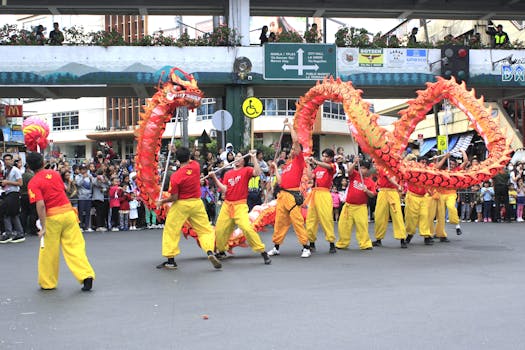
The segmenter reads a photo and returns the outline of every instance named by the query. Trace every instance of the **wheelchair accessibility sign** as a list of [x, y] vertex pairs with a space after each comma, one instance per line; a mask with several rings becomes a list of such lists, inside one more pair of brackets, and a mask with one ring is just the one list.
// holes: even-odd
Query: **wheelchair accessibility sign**
[[242, 105], [242, 110], [246, 117], [251, 118], [256, 118], [260, 116], [262, 114], [263, 110], [263, 104], [261, 100], [255, 97], [250, 97], [246, 99], [245, 99]]

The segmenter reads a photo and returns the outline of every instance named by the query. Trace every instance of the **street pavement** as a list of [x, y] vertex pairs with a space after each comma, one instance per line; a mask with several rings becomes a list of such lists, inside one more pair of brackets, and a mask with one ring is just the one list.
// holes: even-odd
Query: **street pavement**
[[[464, 223], [462, 236], [449, 235], [451, 242], [425, 246], [421, 237], [414, 238], [408, 249], [401, 249], [389, 230], [382, 247], [360, 252], [353, 241], [350, 249], [328, 255], [328, 245], [319, 234], [317, 253], [307, 259], [300, 258], [300, 247], [293, 231], [289, 232], [278, 256], [267, 267], [259, 255], [246, 248], [235, 248], [235, 256], [223, 262], [223, 270], [215, 270], [193, 240], [181, 239], [181, 255], [177, 257], [178, 270], [159, 270], [154, 267], [164, 260], [161, 256], [161, 230], [94, 233], [85, 234], [88, 256], [97, 274], [92, 292], [83, 292], [62, 260], [58, 290], [40, 291], [37, 282], [37, 259], [39, 244], [37, 237], [29, 237], [25, 243], [0, 245], [0, 349], [327, 349], [524, 349], [525, 319], [525, 224]], [[271, 248], [271, 226], [262, 236], [267, 248]], [[453, 225], [448, 225], [448, 232], [454, 232]]]

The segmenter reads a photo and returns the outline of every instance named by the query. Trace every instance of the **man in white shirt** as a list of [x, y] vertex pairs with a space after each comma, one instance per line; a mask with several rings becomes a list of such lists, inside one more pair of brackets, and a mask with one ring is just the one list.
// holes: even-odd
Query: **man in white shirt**
[[0, 184], [5, 192], [5, 198], [4, 196], [5, 205], [4, 222], [5, 232], [0, 237], [0, 243], [7, 243], [9, 242], [16, 243], [25, 241], [25, 236], [20, 219], [20, 187], [23, 183], [21, 170], [14, 166], [14, 160], [12, 154], [4, 154], [3, 159], [5, 166], [2, 183]]

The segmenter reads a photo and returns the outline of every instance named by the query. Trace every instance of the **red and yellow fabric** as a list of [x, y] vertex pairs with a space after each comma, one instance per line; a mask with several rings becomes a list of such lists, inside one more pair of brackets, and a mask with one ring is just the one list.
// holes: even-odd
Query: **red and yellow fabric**
[[397, 190], [389, 188], [381, 188], [377, 196], [377, 199], [374, 217], [375, 221], [375, 237], [378, 241], [384, 238], [387, 230], [389, 216], [391, 218], [393, 226], [394, 239], [406, 239], [406, 231], [403, 218], [399, 194]]
[[324, 187], [316, 187], [311, 190], [310, 196], [311, 200], [308, 209], [306, 220], [306, 231], [310, 242], [315, 242], [317, 237], [318, 227], [320, 223], [325, 233], [325, 239], [331, 243], [335, 242], [334, 226], [333, 221], [333, 207], [332, 198], [329, 189]]
[[[362, 190], [361, 178], [358, 172], [354, 170], [349, 174], [347, 195], [345, 201], [347, 203], [356, 205], [367, 204], [369, 198], [367, 194]], [[376, 185], [374, 181], [368, 177], [363, 178], [363, 183], [367, 188], [370, 192], [376, 192]]]
[[409, 190], [406, 194], [405, 201], [405, 225], [407, 234], [414, 235], [419, 227], [419, 234], [423, 237], [430, 237], [431, 235], [429, 224], [428, 215], [429, 212], [428, 207], [429, 202], [427, 196], [424, 194], [418, 194]]
[[28, 184], [28, 192], [30, 203], [35, 203], [40, 200], [43, 200], [47, 211], [48, 211], [55, 207], [59, 207], [70, 204], [70, 202], [64, 190], [64, 184], [59, 172], [44, 169], [37, 172]]
[[253, 251], [257, 252], [261, 252], [265, 251], [265, 246], [262, 242], [260, 237], [254, 229], [249, 219], [248, 212], [248, 207], [245, 200], [241, 200], [236, 202], [225, 201], [222, 206], [216, 225], [216, 246], [221, 251], [225, 251], [229, 249], [228, 245], [228, 241], [236, 224], [241, 229]]
[[444, 203], [446, 209], [448, 209], [448, 217], [449, 223], [454, 224], [458, 224], [459, 222], [459, 217], [458, 212], [456, 207], [457, 201], [457, 194], [456, 190], [447, 190], [449, 191], [445, 191], [441, 192], [441, 196]]
[[366, 249], [372, 247], [372, 243], [368, 231], [368, 210], [366, 204], [353, 204], [345, 203], [339, 218], [338, 229], [339, 235], [339, 239], [336, 244], [336, 248], [347, 249], [351, 242], [351, 236], [354, 224], [356, 228], [356, 238], [360, 249]]
[[[292, 194], [282, 190], [278, 193], [276, 209], [276, 215], [272, 240], [274, 244], [281, 244], [284, 240], [286, 234], [291, 224], [293, 225], [298, 240], [303, 246], [307, 244], [308, 238], [304, 225], [304, 219], [302, 215], [300, 206], [296, 206], [295, 200]], [[289, 188], [289, 190], [295, 191], [299, 191], [299, 188]]]
[[162, 255], [168, 258], [174, 257], [180, 253], [179, 245], [181, 230], [185, 222], [188, 221], [197, 234], [199, 243], [204, 252], [213, 251], [215, 246], [215, 233], [210, 223], [199, 193], [199, 198], [184, 199], [173, 202], [168, 212], [163, 232], [162, 243]]

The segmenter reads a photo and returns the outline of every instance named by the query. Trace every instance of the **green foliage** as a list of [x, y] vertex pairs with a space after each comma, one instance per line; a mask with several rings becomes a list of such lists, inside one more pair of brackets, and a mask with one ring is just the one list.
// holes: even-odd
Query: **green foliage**
[[90, 43], [91, 45], [107, 47], [112, 46], [122, 46], [127, 45], [121, 33], [115, 30], [107, 31], [102, 30], [95, 32], [91, 32], [90, 35], [92, 39]]
[[302, 36], [298, 33], [294, 31], [287, 31], [276, 35], [276, 42], [287, 43], [301, 43], [304, 41], [303, 40]]

